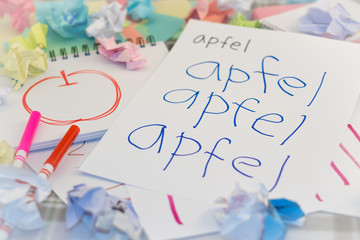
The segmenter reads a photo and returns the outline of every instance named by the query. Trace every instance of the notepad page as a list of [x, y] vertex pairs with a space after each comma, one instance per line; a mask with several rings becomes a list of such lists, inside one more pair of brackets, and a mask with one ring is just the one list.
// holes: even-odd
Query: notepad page
[[[19, 143], [31, 111], [36, 110], [40, 112], [42, 116], [41, 121], [35, 134], [31, 150], [41, 149], [56, 146], [71, 124], [77, 124], [80, 128], [80, 133], [75, 142], [100, 138], [108, 128], [117, 115], [132, 97], [142, 86], [167, 54], [168, 50], [163, 42], [157, 42], [155, 46], [147, 45], [139, 50], [145, 56], [147, 62], [145, 67], [135, 70], [127, 70], [125, 63], [115, 63], [93, 51], [87, 56], [81, 52], [79, 57], [74, 57], [69, 49], [67, 59], [57, 56], [55, 61], [48, 60], [48, 71], [36, 77], [30, 77], [19, 91], [13, 91], [9, 94], [7, 104], [0, 107], [0, 137], [8, 142], [11, 146], [16, 147]], [[5, 76], [0, 76], [0, 85], [11, 87], [11, 79]]]

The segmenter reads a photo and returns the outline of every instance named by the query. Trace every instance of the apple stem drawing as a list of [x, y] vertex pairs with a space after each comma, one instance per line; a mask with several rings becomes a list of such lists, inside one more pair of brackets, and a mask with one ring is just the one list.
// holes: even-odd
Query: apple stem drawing
[[67, 77], [64, 70], [63, 70], [60, 72], [65, 82], [65, 84], [61, 85], [58, 86], [60, 87], [65, 86], [69, 86], [75, 84], [79, 84], [77, 82], [69, 83], [67, 79]]

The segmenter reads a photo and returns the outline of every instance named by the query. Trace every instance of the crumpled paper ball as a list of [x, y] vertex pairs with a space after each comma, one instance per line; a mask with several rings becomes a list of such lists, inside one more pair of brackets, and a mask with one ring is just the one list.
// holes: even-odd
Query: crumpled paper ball
[[107, 39], [100, 39], [96, 40], [101, 44], [97, 47], [100, 54], [114, 62], [122, 62], [126, 63], [127, 69], [132, 70], [140, 68], [146, 66], [146, 61], [145, 56], [140, 53], [137, 45], [130, 42], [125, 42], [117, 44], [114, 37]]
[[140, 239], [143, 235], [143, 231], [137, 216], [130, 202], [125, 199], [120, 199], [114, 196], [109, 195], [104, 188], [99, 187], [89, 188], [84, 184], [74, 186], [74, 189], [68, 192], [68, 206], [66, 214], [66, 223], [68, 228], [72, 228], [81, 222], [85, 224], [93, 234], [94, 232], [99, 239]]
[[[13, 161], [15, 154], [15, 149], [11, 146], [4, 140], [3, 139], [0, 143], [0, 164], [11, 164]], [[1, 101], [1, 88], [0, 90], [0, 103]]]
[[135, 211], [132, 206], [131, 202], [125, 199], [121, 199], [113, 206], [111, 210], [104, 211], [103, 213], [99, 215], [97, 220], [95, 224], [95, 228], [101, 233], [106, 233], [104, 234], [96, 234], [101, 239], [107, 239], [105, 235], [109, 235], [113, 236], [118, 235], [124, 236], [125, 239], [143, 239], [144, 233], [141, 225]]
[[109, 38], [115, 36], [116, 33], [122, 32], [125, 21], [126, 15], [126, 10], [122, 10], [122, 5], [116, 2], [113, 2], [108, 5], [103, 6], [98, 12], [94, 13], [90, 16], [90, 25], [86, 28], [86, 32], [89, 37], [100, 38]]
[[197, 2], [189, 14], [185, 19], [187, 21], [190, 19], [199, 19], [199, 20], [212, 22], [227, 23], [229, 22], [229, 18], [235, 13], [235, 9], [230, 9], [220, 10], [218, 5], [218, 1], [217, 0], [213, 0], [210, 2], [207, 0], [198, 0]]
[[71, 38], [75, 37], [80, 33], [84, 32], [88, 24], [88, 6], [84, 2], [84, 0], [64, 0], [62, 9], [55, 9], [57, 10], [49, 14], [49, 16], [45, 17], [45, 21], [53, 31], [57, 33], [60, 36], [64, 38]]
[[0, 236], [2, 239], [6, 239], [14, 228], [18, 228], [22, 230], [31, 230], [38, 229], [44, 226], [44, 222], [41, 216], [38, 208], [38, 204], [45, 200], [51, 192], [51, 187], [50, 183], [44, 180], [33, 172], [20, 168], [5, 164], [0, 164], [0, 217], [3, 221], [0, 227]]
[[229, 239], [238, 239], [238, 236], [242, 236], [244, 240], [250, 240], [261, 239], [263, 230], [263, 225], [267, 209], [267, 191], [263, 185], [253, 185], [241, 186], [237, 184], [234, 190], [229, 198], [221, 198], [216, 201], [225, 207], [214, 212], [215, 217], [222, 227], [219, 234]]
[[17, 36], [10, 39], [9, 44], [10, 46], [16, 42], [20, 42], [21, 45], [26, 49], [34, 49], [37, 47], [41, 48], [45, 48], [47, 47], [47, 43], [46, 38], [48, 30], [48, 26], [46, 24], [40, 23], [35, 23], [29, 30], [29, 31], [23, 33], [22, 36]]
[[132, 20], [137, 21], [148, 18], [155, 10], [155, 8], [156, 7], [152, 6], [152, 1], [150, 0], [129, 0], [127, 3], [126, 7], [128, 15]]
[[6, 14], [7, 14], [11, 17], [12, 25], [18, 32], [23, 32], [26, 28], [30, 26], [30, 22], [29, 17], [32, 12], [35, 12], [34, 1], [32, 0], [16, 0], [9, 1], [11, 0], [3, 0], [1, 1], [0, 2], [0, 17], [3, 17], [5, 13]]
[[11, 165], [3, 164], [0, 167], [0, 205], [4, 205], [16, 200], [22, 199], [22, 198], [27, 196], [28, 192], [32, 189], [36, 189], [32, 197], [38, 202], [42, 202], [47, 198], [51, 191], [51, 186], [49, 182], [44, 180], [39, 176], [33, 172], [26, 170], [22, 168], [18, 168]]
[[304, 218], [304, 214], [296, 203], [285, 199], [281, 199], [275, 200], [273, 205], [273, 200], [268, 200], [268, 192], [263, 184], [237, 184], [230, 197], [226, 198], [218, 198], [217, 203], [222, 205], [223, 207], [214, 211], [214, 215], [221, 226], [220, 235], [227, 239], [236, 240], [241, 236], [241, 240], [283, 240], [286, 235], [287, 228], [286, 224], [301, 224], [300, 219]]
[[360, 31], [360, 22], [355, 21], [341, 4], [342, 3], [337, 3], [335, 6], [331, 7], [329, 1], [325, 0], [319, 0], [314, 7], [310, 7], [307, 13], [298, 20], [298, 26], [300, 31], [314, 35], [343, 40], [347, 37], [351, 36]]
[[33, 50], [25, 49], [20, 42], [14, 42], [11, 46], [8, 52], [1, 56], [0, 61], [4, 66], [0, 69], [0, 74], [8, 76], [12, 79], [14, 90], [17, 90], [21, 88], [29, 76], [36, 76], [43, 73], [47, 70], [47, 55], [43, 50], [38, 47]]
[[257, 20], [247, 20], [244, 15], [240, 14], [242, 13], [238, 13], [230, 20], [229, 24], [232, 25], [248, 27], [257, 28], [261, 28], [261, 25], [259, 21]]

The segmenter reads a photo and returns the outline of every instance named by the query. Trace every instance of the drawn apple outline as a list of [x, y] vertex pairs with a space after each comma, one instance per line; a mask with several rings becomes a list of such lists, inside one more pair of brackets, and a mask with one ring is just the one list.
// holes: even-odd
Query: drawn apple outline
[[73, 72], [69, 74], [65, 74], [64, 70], [60, 71], [61, 76], [55, 76], [47, 77], [37, 82], [27, 89], [23, 96], [22, 101], [23, 106], [28, 113], [31, 114], [33, 110], [29, 106], [27, 102], [27, 98], [28, 94], [33, 88], [46, 81], [49, 81], [53, 79], [62, 79], [65, 83], [61, 85], [58, 85], [58, 87], [71, 87], [71, 85], [80, 84], [77, 82], [69, 82], [67, 78], [77, 74], [96, 74], [106, 78], [107, 79], [110, 80], [114, 87], [116, 96], [113, 105], [109, 109], [102, 113], [96, 116], [87, 118], [82, 118], [66, 120], [60, 120], [52, 119], [47, 117], [42, 114], [40, 121], [45, 123], [51, 125], [63, 126], [73, 124], [77, 122], [84, 121], [91, 121], [100, 119], [105, 117], [113, 113], [119, 105], [121, 97], [121, 91], [119, 86], [115, 79], [109, 75], [101, 71], [95, 70], [81, 70]]

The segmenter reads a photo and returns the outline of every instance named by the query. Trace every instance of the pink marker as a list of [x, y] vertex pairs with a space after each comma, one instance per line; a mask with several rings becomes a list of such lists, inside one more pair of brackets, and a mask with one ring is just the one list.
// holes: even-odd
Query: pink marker
[[30, 116], [29, 120], [27, 124], [23, 135], [19, 145], [17, 148], [15, 156], [13, 163], [13, 167], [14, 166], [21, 168], [23, 167], [25, 160], [28, 155], [33, 138], [38, 125], [41, 117], [41, 114], [37, 111], [33, 111]]

